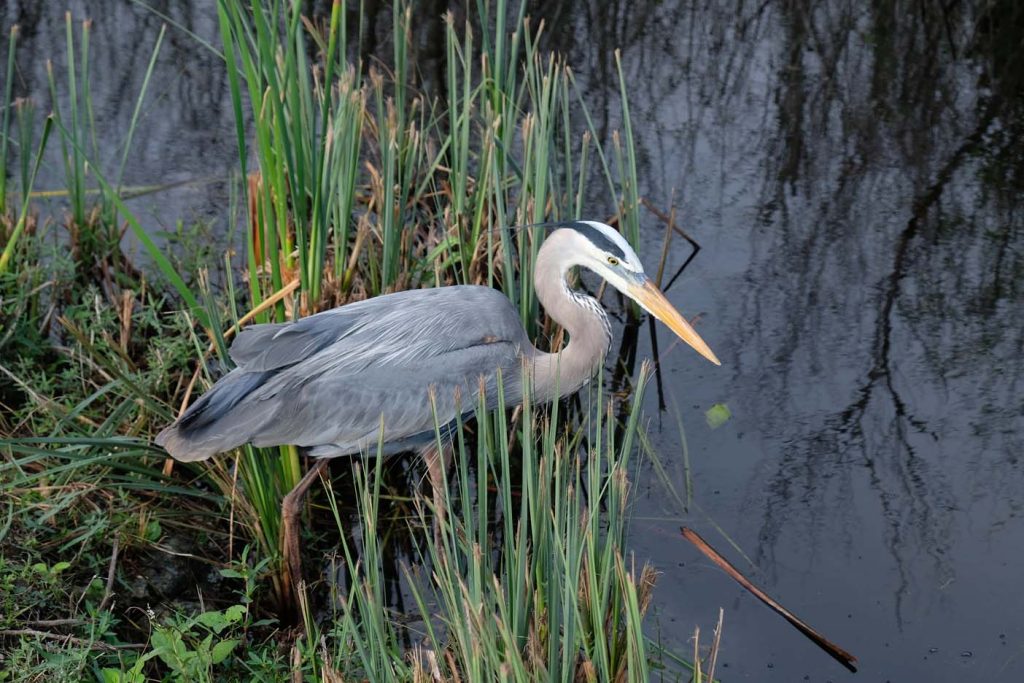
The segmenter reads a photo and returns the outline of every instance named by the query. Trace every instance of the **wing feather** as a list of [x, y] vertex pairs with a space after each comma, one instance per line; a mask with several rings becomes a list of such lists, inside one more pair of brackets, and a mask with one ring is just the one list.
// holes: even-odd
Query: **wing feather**
[[[311, 448], [315, 454], [338, 455], [357, 451], [376, 444], [383, 417], [386, 442], [398, 442], [432, 430], [436, 418], [442, 425], [454, 419], [461, 410], [473, 411], [481, 377], [493, 397], [498, 370], [505, 374], [507, 401], [518, 401], [521, 355], [532, 350], [513, 305], [499, 292], [488, 287], [460, 286], [402, 292], [351, 304], [290, 323], [255, 325], [240, 332], [229, 352], [238, 367], [222, 379], [190, 411], [161, 435], [159, 440], [178, 458], [172, 447], [194, 460], [247, 443], [263, 446], [294, 444]], [[434, 391], [434, 409], [428, 396]]]

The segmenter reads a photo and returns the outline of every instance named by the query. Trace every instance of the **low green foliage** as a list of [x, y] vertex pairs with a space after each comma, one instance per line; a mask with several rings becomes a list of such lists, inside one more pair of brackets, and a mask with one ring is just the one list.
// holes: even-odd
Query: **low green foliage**
[[57, 562], [51, 566], [42, 561], [28, 564], [18, 561], [14, 558], [3, 556], [0, 560], [0, 628], [12, 628], [27, 615], [37, 615], [45, 612], [52, 596], [60, 591], [61, 573], [70, 567], [72, 563], [65, 561]]
[[163, 625], [156, 625], [150, 643], [154, 653], [166, 664], [174, 677], [184, 680], [211, 680], [214, 666], [221, 664], [230, 655], [240, 643], [240, 638], [228, 637], [245, 616], [246, 608], [241, 605], [235, 605], [224, 610], [207, 611], [191, 617], [177, 619]]

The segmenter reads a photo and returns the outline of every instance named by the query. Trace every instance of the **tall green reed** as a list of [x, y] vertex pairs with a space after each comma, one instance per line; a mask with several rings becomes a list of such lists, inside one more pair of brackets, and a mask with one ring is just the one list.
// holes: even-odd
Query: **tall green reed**
[[[629, 480], [640, 431], [639, 407], [650, 368], [641, 370], [628, 423], [618, 424], [600, 385], [589, 393], [580, 423], [561, 421], [557, 403], [544, 415], [527, 401], [517, 428], [511, 428], [499, 388], [499, 409], [489, 413], [482, 399], [477, 408], [475, 448], [461, 423], [454, 437], [454, 478], [444, 491], [450, 507], [438, 546], [428, 533], [423, 553], [431, 568], [405, 567], [405, 579], [416, 606], [413, 614], [394, 614], [382, 594], [388, 578], [379, 541], [381, 458], [366, 460], [357, 472], [357, 509], [364, 528], [357, 548], [343, 534], [343, 562], [352, 580], [347, 594], [338, 596], [338, 609], [329, 638], [337, 661], [371, 679], [413, 679], [424, 671], [447, 680], [648, 680], [648, 648], [641, 625], [653, 589], [654, 573], [649, 567], [638, 570], [624, 551], [629, 507]], [[340, 528], [344, 525], [333, 495], [328, 496]], [[418, 523], [429, 525], [423, 499]], [[410, 640], [420, 644], [410, 651]]]
[[[329, 250], [335, 237], [347, 244], [362, 138], [361, 129], [365, 97], [344, 57], [346, 46], [341, 2], [334, 2], [326, 37], [304, 21], [299, 3], [269, 7], [257, 2], [247, 9], [234, 0], [219, 0], [218, 11], [236, 123], [241, 171], [248, 174], [250, 132], [246, 130], [243, 91], [252, 113], [251, 150], [259, 172], [257, 190], [250, 193], [250, 231], [248, 255], [251, 299], [254, 307], [296, 277], [300, 282], [305, 309], [316, 310], [328, 274]], [[319, 63], [308, 62], [308, 36], [312, 36], [320, 50]], [[283, 319], [287, 314], [283, 303], [257, 320]]]
[[[250, 180], [247, 249], [250, 299], [253, 311], [296, 278], [299, 282], [299, 304], [293, 315], [317, 310], [324, 285], [341, 275], [340, 259], [331, 270], [327, 254], [332, 243], [348, 246], [350, 212], [354, 203], [364, 94], [354, 86], [355, 73], [344, 64], [345, 37], [342, 31], [342, 4], [334, 2], [325, 40], [320, 35], [321, 63], [314, 66], [307, 62], [307, 31], [298, 2], [286, 7], [276, 2], [272, 8], [257, 2], [247, 8], [237, 1], [219, 0], [217, 8], [236, 122], [240, 168], [247, 174], [250, 148], [243, 105], [243, 83], [252, 115], [252, 150], [259, 174]], [[257, 514], [256, 536], [267, 554], [280, 558], [280, 500], [299, 480], [301, 472], [297, 449], [283, 446], [273, 457], [263, 457], [249, 446], [239, 463], [244, 489]], [[255, 317], [258, 322], [288, 319], [284, 300]], [[288, 588], [279, 581], [278, 593], [286, 592]]]
[[[13, 101], [12, 96], [17, 42], [19, 29], [17, 25], [10, 27], [9, 44], [6, 68], [6, 82], [0, 104], [4, 109], [0, 125], [0, 235], [3, 239], [3, 248], [0, 252], [0, 275], [7, 273], [10, 268], [20, 241], [31, 220], [30, 198], [52, 127], [52, 121], [47, 118], [40, 139], [36, 142], [34, 132], [34, 108], [30, 100]], [[21, 170], [21, 201], [17, 217], [9, 216], [12, 206], [9, 202], [7, 182], [8, 154], [11, 150], [11, 111], [16, 111], [19, 134], [19, 154]]]
[[[508, 231], [507, 226], [575, 216], [582, 207], [589, 148], [598, 146], [592, 130], [583, 135], [576, 157], [571, 75], [562, 60], [543, 52], [540, 27], [533, 31], [525, 18], [525, 1], [512, 14], [506, 1], [479, 4], [484, 29], [479, 50], [470, 27], [457, 28], [451, 15], [445, 18], [446, 100], [432, 101], [410, 87], [415, 78], [410, 57], [412, 5], [397, 1], [392, 13], [393, 63], [385, 69], [349, 63], [342, 3], [333, 3], [329, 20], [320, 26], [302, 17], [302, 3], [218, 1], [217, 8], [236, 126], [240, 170], [250, 175], [247, 257], [250, 304], [258, 322], [295, 318], [350, 299], [430, 284], [483, 283], [501, 287], [517, 307], [526, 328], [536, 336], [541, 317], [530, 274], [543, 235], [530, 230]], [[278, 500], [300, 477], [297, 450], [283, 447], [275, 456], [263, 457], [250, 450], [242, 460], [242, 480], [260, 515], [266, 552], [277, 554]], [[280, 297], [272, 308], [262, 304], [294, 282], [298, 284], [295, 297]], [[517, 15], [511, 31], [505, 21]], [[632, 135], [626, 137], [631, 159]]]
[[94, 131], [89, 81], [89, 52], [91, 29], [91, 22], [87, 20], [81, 23], [79, 45], [77, 50], [71, 13], [67, 12], [65, 16], [65, 59], [67, 72], [65, 82], [69, 112], [62, 113], [57, 82], [51, 61], [47, 61], [47, 72], [52, 104], [52, 115], [60, 128], [67, 130], [67, 135], [61, 138], [61, 158], [65, 175], [65, 186], [68, 192], [70, 220], [74, 225], [83, 226], [88, 224], [87, 159], [89, 155], [98, 160], [98, 152]]
[[23, 134], [20, 139], [24, 145], [21, 150], [23, 159], [22, 188], [21, 204], [16, 221], [7, 233], [6, 215], [0, 214], [0, 228], [5, 234], [6, 242], [0, 257], [0, 275], [7, 273], [10, 268], [21, 238], [25, 232], [31, 217], [30, 209], [31, 205], [30, 196], [42, 162], [43, 156], [52, 128], [53, 121], [50, 117], [46, 119], [40, 139], [36, 147], [35, 160], [29, 167], [28, 152], [31, 148], [31, 127], [23, 116], [30, 115], [31, 109], [27, 102], [18, 104], [19, 118]]
[[11, 112], [14, 104], [12, 99], [16, 49], [19, 27], [15, 25], [9, 30], [9, 39], [5, 86], [0, 104], [3, 109], [2, 120], [0, 120], [0, 171], [0, 217], [7, 215], [7, 166], [10, 135]]
[[[292, 275], [301, 278], [302, 310], [312, 312], [322, 305], [324, 280], [350, 270], [346, 258], [357, 244], [367, 255], [358, 269], [366, 295], [431, 282], [487, 282], [501, 285], [531, 326], [539, 313], [530, 278], [513, 278], [512, 273], [529, 273], [540, 241], [524, 230], [510, 237], [503, 227], [573, 216], [582, 208], [586, 167], [573, 168], [574, 130], [570, 74], [562, 62], [541, 50], [540, 33], [523, 20], [526, 3], [519, 3], [519, 22], [510, 34], [506, 28], [507, 2], [480, 4], [486, 26], [476, 70], [474, 37], [468, 26], [458, 30], [451, 15], [446, 18], [446, 102], [429, 102], [409, 88], [414, 76], [409, 60], [411, 6], [399, 1], [393, 11], [393, 63], [387, 72], [372, 66], [364, 78], [361, 65], [347, 62], [340, 3], [335, 3], [325, 32], [302, 18], [299, 3], [254, 3], [247, 8], [235, 0], [219, 0], [218, 9], [236, 121], [240, 167], [247, 173], [253, 155], [259, 172], [258, 190], [251, 195], [250, 285], [253, 306], [286, 285]], [[585, 163], [596, 139], [589, 130], [578, 158]], [[367, 210], [353, 217], [358, 182]], [[635, 163], [632, 174], [622, 172], [635, 204]], [[306, 57], [310, 39], [320, 52], [312, 65]], [[245, 111], [248, 105], [254, 120], [247, 131]], [[275, 318], [287, 315], [284, 305], [278, 305]], [[624, 152], [632, 159], [631, 133]], [[333, 271], [324, 264], [334, 259]]]

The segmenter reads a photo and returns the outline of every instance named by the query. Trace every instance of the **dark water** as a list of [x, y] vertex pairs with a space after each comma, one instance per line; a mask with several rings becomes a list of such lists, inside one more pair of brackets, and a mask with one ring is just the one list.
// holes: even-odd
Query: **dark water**
[[[687, 512], [680, 509], [649, 467], [639, 477], [631, 547], [662, 570], [655, 602], [662, 641], [685, 652], [695, 623], [708, 633], [720, 606], [725, 609], [724, 681], [840, 681], [852, 676], [737, 586], [678, 536], [680, 523], [694, 527], [782, 603], [859, 657], [862, 681], [1024, 681], [1024, 603], [1016, 587], [1024, 568], [1024, 381], [1024, 203], [1024, 11], [1013, 2], [830, 2], [594, 2], [545, 8], [553, 47], [568, 53], [599, 126], [609, 134], [621, 121], [612, 50], [620, 46], [629, 81], [643, 195], [665, 208], [674, 195], [682, 224], [704, 248], [669, 294], [687, 315], [703, 314], [698, 328], [724, 362], [717, 369], [660, 333], [665, 399], [680, 414], [692, 468], [694, 498]], [[233, 127], [221, 62], [181, 32], [169, 31], [147, 120], [128, 169], [131, 184], [225, 176], [234, 170]], [[88, 3], [96, 37], [98, 117], [114, 141], [126, 124], [160, 20], [127, 4]], [[50, 3], [8, 2], [0, 19], [24, 26], [19, 87], [45, 93], [45, 57], [62, 58], [63, 13]], [[211, 180], [135, 201], [157, 223], [199, 217], [226, 224], [227, 185]], [[648, 404], [654, 446], [672, 473], [682, 472], [682, 437], [672, 410], [661, 414], [653, 393]], [[161, 10], [216, 44], [216, 23], [206, 3], [162, 3]], [[663, 228], [651, 214], [645, 218], [646, 262], [657, 262]], [[728, 403], [733, 418], [715, 430], [703, 415], [715, 403]], [[678, 267], [690, 250], [678, 240], [669, 263]], [[640, 357], [651, 355], [649, 340], [640, 334]], [[61, 186], [57, 169], [50, 167], [47, 183]]]
[[[226, 180], [239, 173], [233, 115], [223, 60], [184, 31], [189, 31], [217, 47], [219, 43], [215, 3], [163, 2], [145, 3], [173, 19], [180, 29], [168, 27], [125, 165], [124, 183], [129, 189], [165, 185], [173, 187], [129, 201], [129, 206], [151, 233], [174, 232], [177, 221], [207, 224], [216, 234], [228, 232], [232, 199]], [[63, 113], [68, 117], [65, 12], [71, 11], [76, 48], [81, 45], [81, 21], [91, 19], [90, 69], [99, 164], [111, 183], [120, 162], [138, 95], [143, 87], [146, 70], [164, 20], [152, 12], [127, 0], [60, 2], [6, 0], [0, 8], [1, 43], [5, 68], [10, 25], [19, 25], [15, 97], [31, 97], [42, 117], [50, 108], [47, 61], [52, 61]], [[34, 189], [42, 192], [66, 189], [64, 170], [57, 152], [56, 131]], [[51, 215], [61, 218], [67, 199], [57, 196], [48, 203]]]
[[[751, 576], [782, 602], [860, 658], [864, 680], [1024, 680], [1024, 621], [1016, 587], [1022, 571], [1024, 482], [1021, 357], [1024, 340], [1024, 145], [1024, 74], [1020, 38], [1024, 33], [1024, 8], [990, 2], [986, 11], [963, 2], [942, 13], [930, 3], [682, 3], [594, 5], [565, 20], [572, 30], [571, 61], [592, 85], [588, 95], [614, 126], [619, 103], [602, 85], [615, 79], [603, 47], [623, 46], [648, 198], [676, 197], [685, 224], [704, 246], [672, 297], [688, 313], [707, 312], [699, 329], [724, 362], [717, 370], [680, 347], [663, 359], [671, 393], [682, 410], [699, 507], [685, 519], [743, 567], [750, 569], [710, 523], [723, 528], [758, 567]], [[678, 540], [676, 516], [660, 486], [641, 480], [635, 547], [663, 569], [658, 600], [667, 638], [682, 643], [694, 620], [708, 626], [719, 605], [725, 606], [727, 679], [826, 681], [850, 676]], [[667, 415], [655, 442], [665, 458], [680, 457], [675, 419]], [[716, 402], [728, 403], [734, 419], [715, 431], [700, 413]]]

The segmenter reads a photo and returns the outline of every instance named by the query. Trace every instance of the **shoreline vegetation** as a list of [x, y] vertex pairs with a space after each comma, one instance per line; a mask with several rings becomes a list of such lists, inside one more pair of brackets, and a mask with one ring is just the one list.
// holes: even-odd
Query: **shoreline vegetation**
[[[634, 558], [625, 544], [630, 508], [630, 473], [649, 456], [640, 404], [651, 368], [626, 368], [623, 386], [610, 393], [602, 382], [559, 404], [485, 412], [458, 428], [447, 518], [436, 546], [419, 464], [407, 457], [339, 459], [306, 508], [307, 574], [318, 577], [289, 604], [279, 542], [281, 501], [307, 466], [297, 448], [245, 449], [202, 463], [172, 463], [151, 438], [229, 366], [229, 341], [244, 324], [289, 320], [357, 300], [403, 289], [471, 283], [497, 287], [512, 300], [532, 338], [557, 349], [564, 337], [540, 311], [530, 276], [542, 235], [506, 227], [584, 216], [584, 186], [607, 186], [615, 225], [638, 246], [641, 210], [626, 84], [619, 67], [623, 127], [602, 147], [569, 65], [541, 47], [544, 27], [525, 16], [525, 3], [480, 3], [476, 29], [444, 16], [444, 74], [435, 97], [417, 88], [410, 2], [396, 2], [391, 15], [393, 43], [389, 64], [353, 61], [347, 10], [336, 0], [328, 17], [304, 17], [301, 3], [217, 0], [220, 45], [202, 44], [180, 26], [165, 25], [153, 39], [145, 76], [114, 164], [102, 165], [91, 102], [90, 20], [66, 16], [65, 73], [49, 65], [49, 101], [12, 98], [18, 28], [10, 28], [0, 136], [0, 219], [0, 681], [290, 680], [583, 681], [712, 680], [721, 626], [683, 654], [660, 647], [652, 611], [657, 571]], [[236, 125], [239, 245], [216, 254], [204, 226], [185, 227], [159, 241], [127, 205], [126, 166], [134, 138], [145, 133], [149, 86], [164, 39], [173, 31], [222, 56]], [[60, 218], [45, 218], [34, 190], [43, 155], [57, 148], [62, 164], [66, 210]]]

